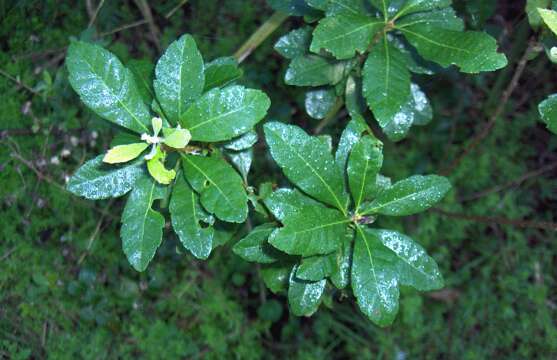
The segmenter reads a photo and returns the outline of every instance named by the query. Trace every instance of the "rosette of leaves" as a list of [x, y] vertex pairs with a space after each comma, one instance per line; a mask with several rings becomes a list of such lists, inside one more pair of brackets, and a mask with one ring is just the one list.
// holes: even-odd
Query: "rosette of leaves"
[[[557, 42], [555, 37], [557, 34], [557, 11], [550, 9], [540, 8], [536, 8], [540, 21], [546, 27], [544, 43], [547, 53], [550, 59], [555, 62], [557, 61]], [[542, 119], [550, 131], [557, 134], [557, 93], [550, 96], [539, 105], [539, 111]]]
[[[173, 230], [186, 249], [199, 259], [206, 259], [213, 248], [230, 238], [227, 223], [243, 223], [248, 213], [246, 186], [247, 173], [251, 163], [251, 147], [258, 139], [253, 127], [264, 118], [271, 102], [263, 92], [233, 84], [243, 74], [232, 58], [221, 58], [205, 64], [192, 36], [184, 35], [169, 46], [155, 66], [145, 61], [133, 61], [125, 67], [115, 55], [97, 45], [76, 41], [70, 45], [66, 61], [71, 85], [89, 109], [121, 130], [113, 142], [115, 146], [106, 153], [86, 162], [69, 181], [67, 188], [75, 194], [92, 200], [119, 197], [129, 193], [122, 218], [121, 236], [125, 253], [131, 265], [138, 271], [145, 270], [162, 241], [165, 225], [162, 207], [168, 205]], [[155, 209], [155, 200], [163, 200]]]
[[264, 264], [262, 275], [268, 287], [275, 292], [287, 289], [289, 305], [294, 315], [309, 316], [315, 312], [324, 298], [327, 288], [343, 289], [350, 285], [362, 312], [377, 325], [386, 326], [392, 323], [398, 311], [399, 285], [411, 286], [423, 292], [443, 287], [443, 280], [436, 263], [421, 246], [409, 237], [396, 231], [377, 228], [373, 225], [379, 216], [408, 216], [424, 211], [442, 199], [452, 186], [446, 178], [434, 175], [416, 176], [391, 184], [390, 180], [380, 175], [383, 160], [382, 143], [375, 138], [362, 118], [354, 118], [343, 132], [336, 154], [332, 154], [330, 143], [326, 138], [308, 136], [300, 127], [274, 122], [264, 125], [265, 136], [273, 158], [296, 188], [285, 188], [270, 192], [268, 188], [259, 192], [269, 212], [271, 221], [257, 227], [234, 246], [233, 251], [246, 260]]
[[504, 54], [498, 53], [496, 40], [484, 32], [464, 30], [464, 23], [455, 13], [449, 0], [310, 0], [302, 1], [279, 1], [281, 7], [276, 6], [277, 1], [271, 1], [271, 5], [283, 10], [293, 9], [288, 13], [295, 15], [304, 15], [306, 20], [312, 22], [319, 19], [315, 27], [307, 26], [292, 31], [278, 40], [274, 48], [283, 56], [291, 60], [285, 75], [285, 82], [290, 85], [313, 88], [306, 93], [306, 110], [311, 117], [322, 119], [344, 102], [350, 114], [365, 114], [368, 107], [385, 134], [394, 142], [405, 138], [411, 126], [427, 124], [432, 118], [432, 108], [426, 95], [413, 79], [413, 74], [431, 75], [440, 67], [455, 65], [464, 73], [475, 73], [498, 70], [508, 64]]

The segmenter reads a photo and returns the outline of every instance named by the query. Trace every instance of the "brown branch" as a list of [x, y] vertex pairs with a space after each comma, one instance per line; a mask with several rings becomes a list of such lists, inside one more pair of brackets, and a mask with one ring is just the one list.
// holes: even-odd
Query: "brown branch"
[[168, 19], [173, 16], [174, 13], [178, 11], [178, 10], [188, 2], [188, 0], [182, 0], [181, 2], [168, 12], [165, 16], [166, 19]]
[[519, 61], [512, 79], [505, 90], [497, 108], [481, 131], [474, 137], [470, 143], [454, 161], [447, 167], [440, 172], [442, 175], [447, 176], [451, 174], [460, 164], [464, 158], [468, 156], [475, 148], [479, 146], [482, 142], [490, 133], [498, 119], [503, 115], [507, 104], [509, 102], [510, 98], [516, 89], [525, 69], [531, 53], [536, 46], [536, 42], [533, 37], [529, 42], [528, 46], [522, 57]]
[[100, 10], [104, 4], [105, 0], [100, 0], [100, 1], [89, 21], [88, 28], [89, 28], [93, 25], [97, 18], [98, 14]]
[[498, 185], [491, 188], [466, 197], [459, 198], [459, 202], [464, 202], [468, 201], [475, 200], [482, 198], [491, 194], [499, 192], [511, 187], [519, 185], [525, 181], [531, 178], [537, 177], [543, 174], [552, 170], [557, 167], [557, 162], [554, 162], [543, 167], [539, 169], [524, 174], [518, 178], [510, 181], [504, 184]]
[[145, 20], [147, 21], [151, 35], [153, 41], [159, 52], [161, 51], [160, 38], [160, 30], [156, 24], [149, 4], [146, 0], [135, 0], [136, 5], [140, 10]]
[[28, 91], [34, 95], [39, 95], [39, 93], [18, 79], [14, 77], [8, 73], [3, 70], [0, 69], [0, 75], [4, 76], [5, 77], [15, 83], [22, 88]]
[[121, 31], [136, 27], [141, 25], [148, 24], [147, 20], [143, 19], [132, 23], [121, 26], [107, 32], [101, 33], [98, 37], [103, 37], [117, 33]]
[[519, 219], [511, 219], [499, 217], [489, 217], [473, 215], [469, 215], [457, 213], [450, 212], [437, 208], [432, 208], [431, 210], [437, 213], [450, 218], [476, 222], [482, 223], [504, 225], [509, 225], [521, 228], [533, 228], [537, 229], [553, 231], [557, 231], [557, 223], [545, 222], [531, 221]]

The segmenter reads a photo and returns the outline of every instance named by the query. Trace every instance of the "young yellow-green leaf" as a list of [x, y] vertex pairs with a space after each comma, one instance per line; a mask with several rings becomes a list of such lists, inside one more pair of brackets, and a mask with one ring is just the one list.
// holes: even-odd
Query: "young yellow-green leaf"
[[526, 6], [525, 10], [527, 14], [529, 23], [533, 28], [537, 29], [541, 25], [542, 21], [540, 14], [537, 10], [539, 8], [547, 8], [551, 6], [553, 0], [526, 0]]
[[149, 173], [157, 182], [161, 184], [166, 185], [170, 184], [174, 179], [176, 175], [176, 171], [172, 169], [170, 170], [166, 169], [164, 162], [166, 158], [166, 154], [158, 146], [155, 155], [151, 159], [147, 160], [147, 168]]
[[276, 190], [270, 195], [264, 199], [264, 203], [269, 210], [279, 221], [283, 221], [288, 216], [298, 213], [300, 209], [306, 206], [315, 206], [322, 207], [322, 205], [316, 201], [306, 196], [296, 189], [281, 188]]
[[153, 86], [154, 65], [149, 60], [145, 59], [135, 59], [128, 62], [127, 66], [134, 75], [136, 84], [140, 95], [146, 105], [150, 106], [152, 102], [155, 97]]
[[368, 104], [379, 124], [382, 128], [386, 128], [393, 123], [397, 124], [406, 121], [405, 114], [400, 115], [401, 108], [411, 100], [411, 90], [410, 73], [408, 69], [403, 54], [388, 41], [387, 37], [384, 37], [381, 42], [377, 44], [369, 55], [363, 70], [363, 92]]
[[425, 12], [437, 9], [441, 9], [446, 8], [451, 6], [453, 0], [408, 0], [396, 15], [399, 18], [405, 15], [414, 13]]
[[67, 189], [74, 194], [92, 200], [98, 200], [122, 196], [131, 190], [138, 178], [144, 174], [143, 159], [134, 162], [123, 166], [113, 166], [102, 163], [103, 155], [100, 155], [95, 158], [85, 163], [70, 179], [67, 185]]
[[336, 256], [336, 252], [330, 254], [324, 255], [320, 255], [303, 258], [297, 270], [296, 275], [298, 279], [309, 281], [319, 281], [329, 277], [332, 273], [335, 267]]
[[302, 28], [294, 30], [283, 36], [278, 40], [274, 47], [275, 50], [284, 57], [289, 59], [293, 59], [300, 56], [306, 55], [308, 51], [311, 41], [312, 33], [311, 28], [306, 26]]
[[105, 155], [103, 159], [103, 162], [110, 164], [124, 163], [134, 159], [138, 157], [150, 144], [143, 142], [141, 143], [136, 143], [116, 146], [110, 149]]
[[152, 128], [154, 136], [157, 137], [162, 129], [163, 125], [163, 122], [161, 118], [159, 117], [153, 117], [151, 121]]
[[133, 190], [126, 203], [122, 217], [122, 221], [121, 236], [123, 244], [123, 250], [127, 257], [130, 264], [138, 271], [144, 271], [155, 254], [162, 241], [163, 228], [165, 221], [163, 216], [152, 209], [153, 201], [164, 198], [165, 189], [159, 185], [149, 177], [141, 177], [135, 185]]
[[143, 101], [137, 88], [134, 76], [130, 70], [125, 68], [117, 57], [100, 46], [78, 41], [70, 44], [66, 60], [66, 64], [69, 71], [69, 81], [73, 88], [79, 95], [82, 101], [92, 110], [103, 118], [138, 133], [148, 132], [151, 118], [148, 108]]
[[312, 52], [317, 53], [322, 49], [329, 51], [334, 57], [341, 60], [345, 59], [349, 59], [355, 56], [357, 52], [361, 53], [365, 52], [375, 35], [382, 30], [385, 25], [383, 19], [374, 18], [359, 14], [346, 13], [323, 18], [315, 29], [313, 34], [313, 38], [310, 49]]
[[355, 145], [350, 154], [347, 170], [349, 187], [353, 198], [356, 210], [358, 210], [363, 201], [369, 200], [377, 194], [377, 176], [383, 164], [383, 144], [377, 139], [370, 135], [366, 135]]
[[296, 277], [298, 267], [294, 266], [290, 274], [289, 280], [288, 297], [289, 306], [293, 314], [297, 316], [311, 316], [319, 307], [325, 289], [326, 283], [325, 279], [317, 282], [313, 282], [302, 280]]
[[180, 174], [174, 186], [171, 200], [169, 206], [173, 228], [184, 247], [190, 251], [197, 259], [207, 259], [211, 252], [213, 244], [214, 228], [211, 226], [206, 227], [205, 225], [212, 225], [214, 219], [207, 214], [201, 206], [197, 195], [185, 180], [182, 174]]
[[308, 135], [300, 127], [274, 122], [265, 124], [264, 129], [267, 143], [270, 149], [271, 154], [288, 178], [304, 192], [319, 200], [336, 207], [345, 213], [348, 200], [348, 196], [344, 188], [343, 177], [335, 163], [327, 145], [317, 138]]
[[398, 311], [399, 304], [398, 302], [399, 294], [397, 274], [397, 268], [391, 263], [394, 259], [392, 252], [383, 246], [375, 234], [368, 229], [358, 226], [354, 247], [352, 263], [351, 280], [352, 289], [360, 309], [370, 320], [380, 326], [389, 326], [394, 320]]
[[238, 173], [221, 157], [217, 155], [213, 155], [209, 157], [190, 155], [182, 155], [182, 163], [185, 175], [189, 183], [200, 195], [201, 203], [205, 209], [223, 221], [239, 223], [245, 221], [248, 211], [247, 203], [248, 199], [242, 180]]
[[396, 183], [392, 186], [379, 193], [375, 199], [370, 203], [363, 205], [362, 214], [379, 214], [391, 216], [407, 216], [421, 212], [429, 208], [441, 200], [450, 189], [451, 185], [447, 178], [439, 176], [433, 175], [424, 176], [416, 175]]
[[233, 252], [245, 260], [250, 262], [263, 263], [272, 263], [278, 261], [278, 252], [271, 246], [267, 242], [270, 234], [276, 229], [276, 224], [268, 223], [259, 226], [255, 228], [245, 237], [236, 243], [233, 248]]
[[250, 131], [255, 125], [264, 118], [270, 105], [270, 101], [266, 94], [258, 90], [248, 89], [242, 86], [230, 86], [223, 89], [216, 88], [206, 93], [199, 99], [185, 112], [180, 120], [182, 126], [190, 131], [194, 141], [215, 142], [229, 140]]
[[396, 263], [394, 263], [398, 280], [401, 285], [411, 286], [420, 291], [428, 291], [440, 289], [445, 285], [437, 264], [434, 259], [427, 255], [426, 251], [422, 247], [409, 237], [396, 231], [377, 229], [367, 229], [366, 232], [376, 238], [387, 248], [393, 252], [397, 259]]
[[209, 63], [205, 64], [205, 84], [204, 91], [207, 91], [217, 87], [222, 87], [227, 85], [243, 76], [243, 71], [238, 67], [238, 63], [233, 57], [222, 57], [214, 60]]
[[285, 81], [288, 85], [301, 86], [312, 86], [335, 85], [341, 81], [349, 73], [355, 63], [349, 60], [343, 61], [338, 61], [330, 60], [320, 56], [314, 55], [307, 55], [294, 58], [290, 64], [285, 75]]
[[191, 104], [200, 97], [203, 91], [205, 82], [204, 67], [204, 62], [193, 38], [189, 35], [184, 35], [169, 46], [158, 62], [155, 69], [156, 77], [154, 83], [154, 87], [157, 98], [165, 113], [173, 123], [178, 122]]
[[176, 128], [163, 128], [163, 132], [164, 138], [163, 143], [173, 148], [180, 149], [184, 148], [190, 142], [191, 138], [191, 134], [188, 129]]
[[557, 94], [553, 94], [547, 99], [540, 103], [539, 107], [539, 111], [543, 120], [547, 126], [549, 130], [556, 134], [557, 134]]
[[461, 72], [470, 73], [478, 73], [484, 71], [494, 71], [507, 66], [507, 59], [505, 55], [497, 52], [497, 44], [495, 39], [489, 35], [483, 32], [468, 31], [464, 32], [448, 30], [426, 24], [416, 24], [411, 26], [406, 26], [400, 29], [407, 39], [417, 50], [420, 55], [426, 59], [437, 63], [444, 67], [455, 65], [459, 67]]
[[557, 35], [557, 11], [539, 8], [537, 9], [542, 19], [547, 26], [548, 26], [551, 31]]
[[269, 243], [278, 249], [292, 255], [311, 256], [315, 255], [328, 254], [337, 250], [345, 233], [349, 220], [338, 211], [320, 206], [307, 206], [302, 208], [297, 212], [286, 216], [282, 221], [284, 227], [274, 231], [269, 238]]
[[329, 87], [325, 88], [319, 88], [311, 90], [306, 92], [305, 101], [305, 105], [306, 111], [311, 118], [317, 119], [321, 119], [325, 118], [328, 113], [333, 108], [337, 101], [337, 96], [334, 88]]

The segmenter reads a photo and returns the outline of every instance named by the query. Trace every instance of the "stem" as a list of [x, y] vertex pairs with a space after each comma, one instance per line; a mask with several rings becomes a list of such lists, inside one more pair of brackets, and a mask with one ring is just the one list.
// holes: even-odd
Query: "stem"
[[0, 75], [1, 75], [12, 81], [18, 85], [19, 86], [28, 91], [34, 95], [39, 95], [39, 93], [33, 89], [16, 78], [12, 76], [8, 73], [3, 70], [0, 69]]
[[165, 15], [165, 18], [168, 19], [184, 5], [189, 1], [187, 0], [182, 0], [182, 1]]
[[277, 11], [251, 35], [249, 39], [238, 49], [234, 55], [234, 58], [240, 63], [244, 61], [251, 53], [273, 33], [288, 17], [288, 15], [284, 13]]
[[315, 128], [314, 133], [316, 135], [320, 134], [323, 129], [332, 121], [335, 119], [337, 114], [343, 106], [344, 104], [342, 97], [339, 97], [333, 107]]

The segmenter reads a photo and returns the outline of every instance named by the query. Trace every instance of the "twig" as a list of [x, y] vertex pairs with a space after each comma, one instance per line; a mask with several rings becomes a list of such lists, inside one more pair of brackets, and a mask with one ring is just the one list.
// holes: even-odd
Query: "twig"
[[96, 240], [97, 236], [100, 231], [105, 218], [108, 213], [107, 210], [112, 207], [114, 201], [115, 200], [111, 199], [103, 210], [103, 213], [90, 237], [85, 250], [81, 256], [80, 257], [77, 264], [81, 266], [82, 263], [89, 254], [95, 240]]
[[519, 185], [525, 181], [531, 178], [539, 176], [543, 174], [552, 170], [557, 167], [557, 162], [554, 162], [534, 171], [531, 171], [523, 175], [518, 178], [501, 185], [499, 185], [472, 195], [465, 197], [459, 199], [459, 202], [464, 202], [478, 199], [489, 195], [495, 193], [502, 191], [510, 187]]
[[148, 24], [152, 39], [159, 52], [161, 51], [160, 38], [160, 31], [155, 22], [153, 16], [150, 6], [146, 0], [135, 0], [136, 5], [137, 5]]
[[34, 95], [39, 95], [39, 93], [30, 87], [8, 73], [1, 69], [0, 70], [0, 75], [1, 75], [12, 81], [18, 85], [19, 86], [28, 91]]
[[240, 63], [244, 61], [261, 43], [265, 40], [288, 18], [287, 14], [277, 11], [251, 35], [249, 39], [239, 48], [234, 55], [234, 58]]
[[344, 103], [343, 99], [339, 97], [335, 103], [333, 107], [315, 128], [314, 133], [316, 135], [320, 134], [323, 129], [332, 121], [336, 118], [337, 114], [340, 110], [343, 107]]
[[496, 122], [502, 115], [511, 96], [517, 88], [519, 81], [523, 74], [531, 52], [534, 48], [536, 44], [535, 40], [533, 37], [529, 42], [528, 46], [517, 66], [515, 72], [511, 81], [505, 90], [498, 106], [482, 130], [473, 138], [471, 142], [462, 152], [447, 168], [443, 169], [440, 173], [445, 176], [449, 175], [458, 167], [462, 160], [472, 152], [476, 147], [480, 145], [485, 138], [489, 135]]
[[530, 221], [518, 219], [511, 219], [499, 217], [488, 217], [473, 215], [469, 215], [457, 213], [450, 212], [437, 208], [432, 208], [432, 211], [453, 219], [459, 219], [476, 222], [490, 224], [509, 225], [521, 228], [533, 228], [537, 229], [553, 231], [557, 231], [557, 223], [545, 222]]
[[187, 0], [182, 0], [181, 2], [168, 12], [165, 16], [166, 19], [168, 19], [173, 16], [173, 14], [177, 11], [189, 1]]
[[15, 252], [18, 248], [16, 245], [15, 247], [14, 247], [6, 252], [0, 259], [0, 263], [1, 262], [5, 260]]
[[107, 32], [106, 32], [99, 34], [99, 37], [103, 37], [117, 33], [121, 31], [136, 27], [141, 25], [148, 24], [147, 20], [143, 19], [132, 23], [121, 26]]
[[88, 27], [89, 28], [93, 25], [96, 20], [97, 17], [100, 10], [104, 4], [104, 0], [100, 0], [100, 1], [94, 13], [89, 22]]

